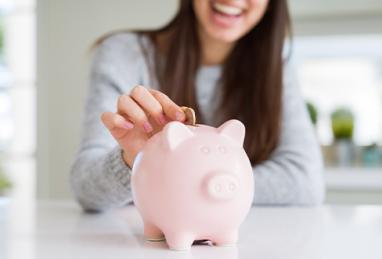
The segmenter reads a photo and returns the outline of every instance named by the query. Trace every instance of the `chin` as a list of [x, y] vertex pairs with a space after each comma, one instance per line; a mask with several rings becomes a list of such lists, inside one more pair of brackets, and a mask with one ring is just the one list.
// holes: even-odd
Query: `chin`
[[210, 37], [216, 40], [228, 43], [232, 43], [238, 41], [242, 36], [243, 35], [239, 34], [235, 31], [236, 32], [228, 31], [218, 31], [214, 30], [213, 32], [209, 33], [208, 33]]

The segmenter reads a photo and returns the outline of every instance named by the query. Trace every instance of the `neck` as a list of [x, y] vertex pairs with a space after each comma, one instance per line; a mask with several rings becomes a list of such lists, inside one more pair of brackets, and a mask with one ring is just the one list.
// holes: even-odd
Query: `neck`
[[199, 30], [199, 35], [201, 46], [202, 55], [202, 59], [201, 61], [203, 65], [208, 65], [210, 66], [223, 64], [225, 60], [226, 59], [233, 48], [235, 43], [234, 42], [230, 43], [217, 40], [210, 37], [204, 30], [200, 29]]

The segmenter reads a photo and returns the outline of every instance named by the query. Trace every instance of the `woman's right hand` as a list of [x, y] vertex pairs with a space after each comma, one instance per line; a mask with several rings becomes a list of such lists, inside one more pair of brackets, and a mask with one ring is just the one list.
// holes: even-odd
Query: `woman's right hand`
[[172, 101], [168, 96], [158, 90], [148, 89], [143, 86], [136, 86], [127, 94], [121, 95], [118, 99], [116, 112], [104, 112], [101, 116], [101, 120], [122, 148], [123, 159], [131, 169], [136, 156], [141, 150], [147, 141], [152, 135], [161, 130], [168, 121], [175, 120], [184, 122], [186, 118], [184, 113], [179, 106]]

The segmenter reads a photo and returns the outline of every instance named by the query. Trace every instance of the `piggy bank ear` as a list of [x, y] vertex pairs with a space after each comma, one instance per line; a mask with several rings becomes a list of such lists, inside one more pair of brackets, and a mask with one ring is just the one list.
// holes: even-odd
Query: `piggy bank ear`
[[230, 138], [241, 146], [243, 146], [245, 134], [245, 127], [241, 121], [233, 119], [228, 121], [227, 121], [221, 125], [218, 129], [219, 134], [224, 135]]
[[163, 132], [163, 140], [166, 146], [171, 150], [175, 149], [177, 146], [186, 140], [193, 136], [193, 132], [184, 124], [180, 122], [175, 121], [171, 121], [173, 122], [170, 122], [164, 127]]

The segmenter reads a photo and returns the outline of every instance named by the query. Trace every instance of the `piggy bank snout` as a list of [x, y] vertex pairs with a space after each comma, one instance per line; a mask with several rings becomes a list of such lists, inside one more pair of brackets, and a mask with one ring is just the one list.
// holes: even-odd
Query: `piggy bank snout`
[[233, 174], [227, 173], [213, 173], [208, 176], [207, 175], [206, 184], [206, 191], [208, 196], [216, 200], [228, 200], [234, 198], [237, 193], [239, 188], [239, 184], [237, 179]]

